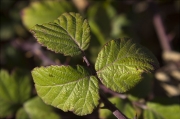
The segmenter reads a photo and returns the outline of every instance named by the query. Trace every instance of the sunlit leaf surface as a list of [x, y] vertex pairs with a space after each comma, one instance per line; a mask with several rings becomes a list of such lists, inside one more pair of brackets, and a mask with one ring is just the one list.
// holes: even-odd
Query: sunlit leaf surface
[[120, 39], [116, 40], [113, 40], [107, 43], [103, 48], [98, 55], [98, 57], [95, 64], [95, 68], [97, 72], [98, 77], [99, 77], [104, 85], [114, 91], [121, 92], [125, 92], [133, 87], [141, 80], [142, 76], [143, 73], [147, 73], [153, 71], [157, 66], [158, 68], [158, 62], [152, 53], [142, 46], [138, 44], [133, 42], [132, 40], [124, 39]]
[[64, 111], [73, 111], [75, 114], [80, 115], [84, 115], [92, 113], [93, 109], [98, 105], [99, 96], [98, 91], [98, 81], [95, 77], [90, 75], [86, 68], [83, 67], [78, 65], [77, 67], [65, 66], [53, 66], [36, 68], [32, 71], [32, 75], [34, 80], [36, 89], [38, 94], [43, 100], [46, 103], [63, 110]]
[[76, 13], [65, 13], [58, 18], [58, 19], [53, 22], [48, 23], [41, 25], [37, 25], [31, 29], [31, 31], [37, 39], [39, 43], [40, 43], [45, 46], [49, 49], [56, 52], [71, 56], [77, 55], [83, 53], [81, 52], [85, 50], [88, 48], [90, 40], [90, 28], [86, 19], [85, 21], [80, 14]]

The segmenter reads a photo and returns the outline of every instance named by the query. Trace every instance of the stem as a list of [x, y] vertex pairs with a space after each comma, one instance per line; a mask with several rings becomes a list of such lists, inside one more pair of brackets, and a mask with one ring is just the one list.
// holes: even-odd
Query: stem
[[83, 59], [86, 63], [89, 68], [90, 64], [86, 57], [84, 56], [83, 55]]
[[159, 38], [160, 43], [163, 50], [164, 51], [171, 51], [171, 47], [169, 43], [170, 40], [169, 40], [167, 35], [166, 35], [164, 26], [160, 15], [158, 9], [157, 5], [152, 1], [154, 0], [148, 0], [148, 1], [150, 4], [151, 9], [153, 13], [153, 23], [156, 31]]
[[115, 105], [110, 102], [104, 94], [105, 93], [100, 92], [100, 95], [101, 99], [103, 102], [106, 108], [110, 110], [113, 114], [116, 118], [117, 116], [117, 119], [128, 119]]
[[156, 29], [160, 42], [163, 50], [166, 51], [170, 51], [171, 49], [168, 41], [169, 41], [167, 36], [166, 35], [164, 30], [164, 26], [163, 26], [161, 18], [159, 14], [155, 14], [153, 18], [154, 25]]
[[126, 99], [127, 97], [127, 95], [118, 93], [111, 90], [105, 87], [104, 85], [100, 84], [100, 88], [105, 92], [117, 97], [121, 98], [122, 99]]
[[[110, 110], [112, 112], [115, 117], [117, 117], [117, 119], [128, 119], [116, 106], [109, 101], [103, 92], [100, 92], [100, 97], [106, 108]], [[82, 52], [82, 56], [84, 61], [85, 61], [87, 66], [91, 68], [90, 69], [94, 75], [96, 75], [96, 71], [95, 70], [90, 63], [87, 58], [84, 52]]]
[[24, 42], [22, 43], [17, 40], [13, 40], [11, 43], [13, 47], [14, 46], [15, 48], [19, 48], [23, 50], [23, 51], [27, 51], [38, 57], [43, 63], [43, 65], [46, 65], [44, 66], [49, 65], [56, 65], [54, 64], [59, 65], [61, 64], [56, 63], [48, 57], [46, 56], [45, 52], [42, 51], [44, 50], [42, 50], [40, 45], [38, 43]]

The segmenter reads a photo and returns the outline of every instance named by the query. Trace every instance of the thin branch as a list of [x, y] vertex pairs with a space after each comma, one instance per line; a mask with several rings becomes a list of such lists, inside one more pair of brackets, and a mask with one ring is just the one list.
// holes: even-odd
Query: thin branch
[[47, 57], [41, 48], [41, 47], [38, 43], [24, 42], [22, 43], [17, 40], [14, 40], [11, 42], [12, 46], [13, 46], [17, 48], [19, 48], [23, 50], [23, 51], [27, 51], [32, 53], [34, 55], [38, 57], [43, 63], [43, 65], [53, 65], [57, 64], [55, 65], [61, 65], [54, 62], [54, 61]]
[[160, 41], [163, 51], [170, 51], [171, 49], [171, 48], [169, 44], [169, 40], [166, 34], [165, 33], [164, 26], [163, 26], [161, 18], [159, 14], [155, 14], [153, 18], [153, 22], [156, 29], [156, 31], [158, 35]]
[[147, 109], [147, 106], [146, 105], [139, 102], [133, 102], [131, 103], [143, 109]]
[[157, 5], [152, 1], [154, 0], [148, 0], [149, 3], [152, 11], [153, 11], [153, 23], [159, 38], [161, 46], [164, 52], [165, 51], [171, 51], [171, 47], [169, 43], [170, 39], [169, 41], [167, 34], [165, 33], [165, 29], [160, 15], [158, 9]]
[[101, 99], [103, 102], [106, 108], [110, 110], [113, 114], [116, 118], [117, 116], [117, 119], [128, 119], [115, 105], [110, 102], [104, 94], [105, 93], [100, 92], [100, 95]]
[[104, 85], [100, 84], [100, 88], [105, 92], [117, 97], [121, 98], [122, 99], [126, 99], [127, 97], [127, 95], [123, 94], [117, 93], [105, 87]]
[[[100, 96], [102, 101], [107, 109], [109, 109], [113, 114], [113, 115], [117, 117], [117, 119], [128, 119], [116, 106], [109, 101], [103, 92], [100, 92]], [[90, 67], [91, 70], [94, 75], [96, 75], [96, 71], [95, 70], [91, 65], [84, 52], [82, 52], [82, 56], [84, 61], [85, 61], [87, 66]]]
[[90, 66], [90, 64], [86, 57], [84, 56], [83, 55], [83, 60], [86, 62], [87, 66]]

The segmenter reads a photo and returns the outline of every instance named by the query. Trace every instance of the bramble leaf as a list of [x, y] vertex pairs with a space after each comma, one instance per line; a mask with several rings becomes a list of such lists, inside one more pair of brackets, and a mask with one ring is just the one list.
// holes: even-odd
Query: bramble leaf
[[179, 119], [180, 117], [179, 113], [180, 111], [179, 100], [177, 97], [176, 99], [172, 98], [157, 98], [153, 100], [152, 101], [147, 103], [147, 107], [149, 107], [144, 111], [143, 116], [144, 119]]
[[36, 97], [30, 100], [29, 100], [26, 102], [25, 103], [23, 107], [24, 108], [19, 109], [16, 115], [16, 118], [19, 119], [60, 119], [60, 116], [54, 112], [52, 107], [48, 105], [45, 104], [40, 98], [36, 96]]
[[23, 74], [21, 74], [25, 72], [17, 71], [12, 73], [10, 76], [6, 70], [1, 70], [0, 73], [0, 118], [2, 118], [10, 115], [16, 112], [19, 107], [28, 99], [30, 98], [31, 90], [30, 80], [28, 76]]
[[150, 72], [153, 71], [157, 66], [158, 68], [158, 62], [152, 53], [142, 46], [133, 42], [132, 40], [124, 39], [120, 39], [116, 40], [113, 40], [107, 43], [103, 48], [98, 55], [95, 65], [95, 68], [97, 72], [97, 74], [103, 84], [107, 87], [114, 91], [122, 93], [127, 91], [133, 87], [141, 80], [143, 72], [144, 73]]
[[45, 46], [49, 49], [56, 52], [71, 56], [77, 55], [81, 54], [81, 52], [87, 49], [89, 45], [90, 39], [90, 28], [86, 19], [84, 20], [80, 14], [76, 13], [64, 13], [56, 20], [54, 22], [46, 23], [42, 25], [37, 25], [31, 29], [31, 31], [37, 39], [39, 43], [40, 43]]
[[64, 111], [72, 111], [76, 114], [79, 115], [83, 115], [90, 114], [93, 110], [98, 104], [99, 97], [98, 90], [99, 89], [98, 85], [98, 81], [95, 76], [91, 76], [89, 72], [83, 67], [78, 65], [77, 67], [65, 66], [53, 66], [36, 68], [32, 71], [32, 75], [34, 80], [36, 89], [38, 94], [43, 100], [46, 103], [63, 110]]
[[53, 20], [58, 18], [59, 16], [65, 12], [69, 12], [72, 11], [72, 6], [68, 3], [70, 2], [64, 1], [41, 1], [39, 2], [35, 1], [37, 2], [33, 2], [30, 4], [31, 5], [27, 7], [22, 10], [22, 20], [25, 26], [29, 29], [33, 27], [33, 26], [37, 24], [41, 24], [53, 21]]
[[30, 119], [24, 108], [23, 107], [19, 109], [16, 113], [16, 119]]

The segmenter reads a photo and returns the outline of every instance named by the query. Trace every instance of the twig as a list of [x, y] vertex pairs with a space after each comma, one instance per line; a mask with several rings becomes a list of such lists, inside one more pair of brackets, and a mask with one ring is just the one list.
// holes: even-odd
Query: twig
[[159, 14], [155, 14], [153, 18], [153, 22], [156, 29], [157, 33], [159, 37], [159, 38], [163, 51], [170, 51], [171, 49], [171, 48], [168, 41], [169, 41], [167, 36], [166, 35], [164, 30], [164, 26], [163, 26], [161, 18]]
[[164, 26], [163, 25], [161, 17], [158, 10], [157, 5], [152, 1], [154, 0], [148, 0], [148, 1], [150, 4], [150, 6], [153, 12], [153, 23], [159, 38], [161, 46], [164, 52], [165, 51], [171, 51], [171, 48], [169, 42], [171, 40], [169, 40], [167, 35], [166, 35]]
[[133, 102], [131, 103], [143, 109], [147, 109], [147, 106], [144, 104], [137, 102]]
[[83, 55], [83, 60], [86, 62], [87, 66], [90, 66], [90, 64], [86, 57], [84, 56]]
[[118, 97], [122, 99], [126, 99], [127, 97], [127, 95], [123, 94], [117, 93], [105, 87], [104, 85], [100, 84], [100, 88], [105, 92], [112, 94], [114, 96]]
[[[14, 40], [11, 42], [12, 46], [13, 46], [17, 48], [19, 48], [23, 50], [24, 51], [29, 51], [34, 55], [38, 57], [43, 63], [43, 65], [52, 65], [56, 64], [57, 66], [57, 63], [56, 63], [46, 56], [44, 52], [42, 51], [41, 47], [38, 43], [24, 42], [22, 43], [17, 40]], [[59, 63], [58, 65], [60, 65]]]
[[[100, 92], [100, 95], [101, 99], [103, 102], [106, 108], [110, 110], [113, 114], [113, 115], [117, 117], [117, 119], [128, 119], [116, 106], [109, 101], [103, 92]], [[95, 73], [96, 75], [96, 71], [95, 70], [91, 65], [86, 56], [84, 52], [82, 52], [82, 56], [84, 61], [85, 61], [87, 66], [90, 67], [90, 68], [94, 75]]]
[[101, 99], [103, 102], [106, 108], [110, 110], [113, 114], [116, 118], [117, 116], [117, 119], [129, 119], [116, 107], [115, 106], [115, 105], [110, 102], [105, 95], [101, 92], [100, 91], [100, 95]]

